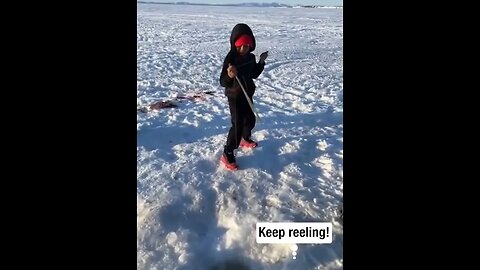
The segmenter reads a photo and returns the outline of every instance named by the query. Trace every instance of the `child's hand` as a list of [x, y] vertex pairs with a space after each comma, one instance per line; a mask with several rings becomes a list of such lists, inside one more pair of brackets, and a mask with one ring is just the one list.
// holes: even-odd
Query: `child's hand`
[[264, 52], [260, 55], [260, 58], [259, 63], [265, 63], [265, 61], [268, 56], [268, 51]]
[[229, 65], [227, 69], [227, 73], [229, 77], [233, 79], [237, 74], [237, 70], [235, 66], [234, 66], [229, 63]]

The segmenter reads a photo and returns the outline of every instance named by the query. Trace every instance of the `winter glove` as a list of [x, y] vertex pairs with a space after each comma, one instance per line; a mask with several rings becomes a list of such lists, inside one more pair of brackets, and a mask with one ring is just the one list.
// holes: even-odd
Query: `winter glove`
[[229, 65], [227, 69], [227, 75], [232, 79], [237, 75], [237, 71], [236, 67], [232, 65], [229, 62]]
[[259, 64], [265, 64], [265, 61], [268, 56], [268, 51], [264, 52], [260, 55], [260, 57]]

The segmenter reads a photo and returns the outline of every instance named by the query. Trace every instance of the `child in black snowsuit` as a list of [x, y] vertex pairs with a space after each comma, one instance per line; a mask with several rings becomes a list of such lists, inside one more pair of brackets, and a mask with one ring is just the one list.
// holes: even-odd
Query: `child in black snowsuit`
[[233, 151], [239, 147], [254, 148], [258, 144], [251, 139], [251, 132], [255, 125], [256, 120], [253, 112], [238, 81], [241, 83], [251, 101], [256, 87], [252, 79], [257, 79], [264, 69], [265, 61], [269, 52], [265, 52], [260, 55], [260, 60], [256, 64], [256, 58], [252, 53], [257, 45], [252, 31], [248, 25], [244, 24], [237, 24], [232, 30], [230, 38], [231, 49], [225, 58], [220, 78], [220, 82], [221, 86], [225, 87], [225, 94], [228, 98], [232, 126], [229, 131], [223, 154], [221, 160], [228, 169], [234, 170], [238, 169]]

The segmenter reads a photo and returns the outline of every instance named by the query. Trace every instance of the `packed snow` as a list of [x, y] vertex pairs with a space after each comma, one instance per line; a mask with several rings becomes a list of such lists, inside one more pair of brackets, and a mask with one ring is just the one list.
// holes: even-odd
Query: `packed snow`
[[[137, 4], [137, 105], [140, 109], [137, 113], [137, 269], [215, 270], [226, 269], [248, 270], [263, 269], [343, 269], [343, 222], [338, 218], [343, 199], [343, 9], [325, 9]], [[257, 46], [254, 52], [258, 60], [261, 52], [269, 51], [265, 69], [257, 80], [254, 103], [260, 117], [251, 137], [259, 143], [258, 148], [249, 150], [240, 149], [236, 151], [238, 171], [228, 171], [219, 162], [230, 124], [228, 104], [219, 80], [223, 60], [230, 48], [229, 38], [232, 28], [238, 23], [247, 23], [255, 34]], [[333, 243], [326, 244], [257, 244], [255, 238], [256, 222], [303, 222], [333, 222]], [[178, 107], [149, 110], [149, 105], [159, 101], [171, 101]], [[291, 252], [296, 248], [297, 253], [295, 260]]]

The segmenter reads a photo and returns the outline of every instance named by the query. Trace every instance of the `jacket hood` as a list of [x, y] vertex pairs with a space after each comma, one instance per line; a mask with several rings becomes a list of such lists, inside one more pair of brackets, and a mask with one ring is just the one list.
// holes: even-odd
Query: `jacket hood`
[[235, 51], [235, 46], [234, 44], [237, 39], [244, 34], [247, 34], [251, 36], [253, 41], [253, 46], [251, 47], [249, 52], [251, 52], [255, 50], [256, 46], [256, 42], [255, 37], [251, 29], [248, 25], [243, 23], [240, 23], [236, 25], [235, 26], [232, 30], [230, 38], [231, 50]]

